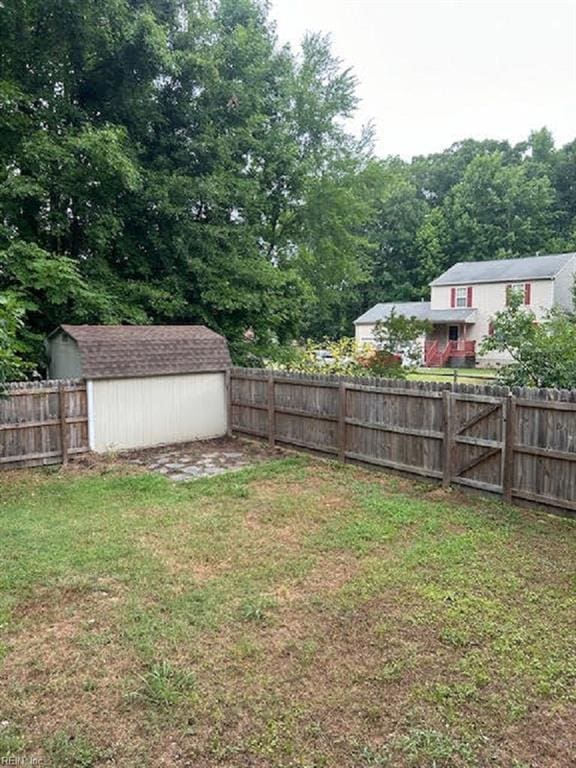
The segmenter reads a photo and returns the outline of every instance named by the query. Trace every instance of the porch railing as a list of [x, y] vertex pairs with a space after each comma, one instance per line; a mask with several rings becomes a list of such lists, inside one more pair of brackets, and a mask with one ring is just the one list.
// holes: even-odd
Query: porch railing
[[435, 365], [441, 367], [447, 364], [451, 357], [473, 357], [475, 354], [475, 341], [459, 340], [455, 341], [448, 341], [445, 347], [440, 349], [439, 341], [425, 342], [425, 364], [428, 366]]

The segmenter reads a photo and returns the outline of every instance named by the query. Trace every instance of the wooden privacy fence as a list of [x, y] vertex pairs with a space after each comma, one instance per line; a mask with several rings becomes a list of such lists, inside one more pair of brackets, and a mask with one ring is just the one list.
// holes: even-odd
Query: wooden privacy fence
[[5, 469], [67, 462], [68, 456], [88, 451], [88, 420], [85, 382], [76, 380], [57, 381], [25, 382], [7, 385], [0, 395], [0, 469]]
[[354, 460], [438, 479], [446, 486], [454, 483], [501, 494], [509, 501], [521, 499], [576, 511], [576, 391], [518, 388], [511, 391], [507, 387], [328, 376], [318, 376], [235, 368], [231, 374], [230, 421], [235, 432], [266, 438], [270, 441], [331, 454], [343, 461]]

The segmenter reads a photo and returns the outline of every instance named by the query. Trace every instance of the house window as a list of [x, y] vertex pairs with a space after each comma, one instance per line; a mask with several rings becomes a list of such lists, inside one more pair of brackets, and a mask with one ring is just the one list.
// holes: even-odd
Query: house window
[[464, 286], [462, 287], [455, 287], [451, 288], [450, 306], [453, 308], [469, 308], [473, 306], [473, 290], [472, 286]]
[[510, 284], [506, 286], [506, 305], [508, 306], [510, 303], [510, 299], [512, 292], [522, 292], [524, 303], [526, 306], [531, 304], [531, 283], [517, 283], [515, 284]]

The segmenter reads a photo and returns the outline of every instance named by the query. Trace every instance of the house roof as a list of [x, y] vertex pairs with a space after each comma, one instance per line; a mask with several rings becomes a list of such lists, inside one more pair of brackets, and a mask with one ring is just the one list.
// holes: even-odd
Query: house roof
[[477, 262], [460, 262], [454, 265], [441, 275], [430, 283], [431, 286], [515, 281], [554, 278], [563, 268], [570, 261], [576, 257], [576, 252], [555, 254], [520, 258], [496, 260]]
[[409, 317], [415, 317], [420, 320], [426, 320], [432, 323], [444, 324], [449, 323], [475, 323], [476, 310], [467, 308], [432, 310], [430, 302], [415, 302], [393, 303], [378, 303], [354, 321], [355, 325], [366, 324], [373, 324], [380, 320], [387, 319], [391, 314], [393, 309], [399, 314]]
[[174, 326], [134, 326], [72, 325], [64, 324], [51, 335], [62, 331], [74, 339], [79, 347], [82, 363], [82, 376], [88, 379], [121, 378], [224, 370], [230, 366], [230, 358], [226, 339], [202, 325]]

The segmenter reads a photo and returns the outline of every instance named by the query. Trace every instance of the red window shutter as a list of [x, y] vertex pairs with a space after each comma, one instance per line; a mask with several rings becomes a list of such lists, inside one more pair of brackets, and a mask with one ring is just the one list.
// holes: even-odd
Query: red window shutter
[[530, 305], [531, 301], [531, 285], [530, 283], [526, 283], [524, 287], [524, 304], [526, 305]]
[[451, 306], [453, 309], [456, 305], [456, 288], [452, 287], [454, 288], [451, 288]]
[[467, 289], [467, 307], [472, 307], [473, 305], [473, 289], [470, 285]]

